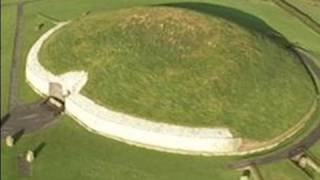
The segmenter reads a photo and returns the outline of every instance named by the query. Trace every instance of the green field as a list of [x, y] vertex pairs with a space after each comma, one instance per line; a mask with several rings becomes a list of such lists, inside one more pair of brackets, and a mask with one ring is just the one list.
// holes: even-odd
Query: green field
[[13, 44], [14, 31], [15, 27], [16, 11], [16, 7], [14, 6], [10, 6], [12, 7], [8, 7], [1, 9], [1, 38], [2, 36], [1, 45], [1, 115], [5, 114], [7, 111], [7, 107], [9, 95], [9, 85], [10, 77], [11, 59]]
[[[308, 73], [295, 55], [286, 49], [285, 45], [269, 36], [273, 32], [260, 24], [259, 20], [231, 9], [208, 4], [206, 7], [194, 3], [179, 9], [179, 4], [168, 7], [149, 7], [133, 8], [108, 12], [101, 11], [75, 21], [48, 40], [42, 51], [41, 59], [46, 68], [56, 73], [62, 73], [74, 70], [84, 70], [89, 72], [89, 81], [83, 92], [97, 102], [117, 111], [123, 112], [156, 121], [192, 126], [211, 127], [228, 127], [241, 137], [258, 140], [266, 140], [275, 137], [294, 125], [308, 112], [315, 97], [314, 85]], [[225, 18], [224, 13], [235, 14]], [[211, 14], [207, 15], [208, 10]]]
[[[66, 117], [52, 127], [23, 137], [13, 149], [1, 146], [1, 179], [7, 180], [24, 179], [19, 177], [16, 165], [16, 155], [29, 149], [33, 149], [42, 142], [47, 143], [33, 164], [33, 176], [25, 179], [53, 180], [58, 179], [64, 180], [83, 179], [114, 179], [118, 180], [139, 179], [157, 180], [178, 179], [188, 179], [192, 180], [201, 179], [213, 179], [222, 180], [239, 179], [240, 172], [224, 168], [226, 163], [239, 158], [208, 158], [167, 154], [133, 147], [87, 132], [84, 128], [76, 124], [72, 119]], [[138, 6], [148, 4], [158, 3], [161, 1], [149, 0], [76, 0], [57, 0], [32, 3], [25, 6], [25, 15], [23, 53], [24, 57], [34, 41], [49, 28], [53, 25], [36, 14], [41, 12], [62, 20], [67, 20], [77, 18], [86, 11], [107, 10], [112, 10], [124, 7]], [[205, 1], [207, 2], [232, 7], [254, 15], [260, 18], [277, 31], [281, 33], [291, 41], [298, 44], [320, 56], [320, 36], [311, 30], [298, 20], [269, 2], [257, 0], [241, 1], [227, 0]], [[2, 15], [1, 24], [14, 24], [10, 27], [1, 26], [1, 44], [1, 66], [1, 78], [6, 79], [10, 76], [8, 70], [4, 71], [4, 63], [10, 65], [12, 50], [12, 41], [3, 39], [11, 39], [14, 31], [14, 25], [15, 7], [2, 7], [1, 11]], [[288, 160], [283, 162], [260, 167], [263, 175], [269, 180], [307, 180], [306, 176], [295, 168]], [[24, 81], [24, 74], [21, 73], [22, 78], [21, 82], [20, 97], [24, 102], [34, 101], [37, 97]], [[37, 24], [45, 22], [45, 27], [39, 31], [34, 31]], [[316, 154], [320, 156], [320, 143], [311, 150]], [[3, 80], [1, 92], [6, 85]], [[1, 97], [2, 105], [7, 103]], [[0, 111], [2, 116], [7, 109]], [[171, 2], [168, 0], [160, 2]]]
[[320, 25], [320, 1], [316, 0], [286, 0], [290, 3], [299, 9], [303, 12], [307, 14], [312, 18], [318, 22]]
[[[15, 166], [15, 154], [19, 153], [22, 149], [34, 149], [40, 143], [45, 142], [46, 145], [34, 164], [34, 170], [32, 178], [41, 180], [45, 177], [52, 179], [70, 180], [77, 179], [89, 180], [110, 179], [135, 179], [139, 180], [158, 179], [211, 179], [215, 177], [222, 179], [232, 179], [237, 177], [239, 173], [235, 171], [229, 170], [223, 165], [228, 158], [212, 158], [185, 156], [168, 154], [129, 146], [88, 132], [69, 118], [65, 118], [52, 128], [43, 130], [32, 135], [23, 138], [14, 149], [4, 148], [5, 160], [8, 164], [2, 169], [3, 175], [9, 179], [17, 178], [17, 170]], [[189, 172], [188, 178], [184, 173]], [[9, 169], [10, 167], [10, 171], [5, 171]]]

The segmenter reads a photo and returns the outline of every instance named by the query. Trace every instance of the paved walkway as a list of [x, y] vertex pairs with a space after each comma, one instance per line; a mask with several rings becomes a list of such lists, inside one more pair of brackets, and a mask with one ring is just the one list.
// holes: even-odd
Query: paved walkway
[[[12, 55], [12, 63], [10, 73], [9, 105], [9, 111], [11, 112], [1, 119], [1, 139], [3, 139], [7, 136], [10, 135], [14, 137], [16, 141], [19, 140], [24, 133], [28, 133], [47, 126], [53, 123], [61, 113], [62, 109], [58, 109], [47, 102], [43, 100], [28, 104], [21, 105], [19, 97], [19, 92], [20, 74], [22, 66], [21, 63], [22, 58], [21, 56], [23, 40], [23, 11], [25, 4], [38, 1], [39, 0], [31, 0], [27, 1], [20, 1], [16, 3], [1, 4], [0, 8], [7, 6], [16, 5], [17, 7], [16, 29], [15, 30], [14, 43]], [[31, 176], [31, 168], [30, 164], [26, 162], [23, 154], [20, 154], [17, 159], [19, 172], [23, 176]]]
[[35, 102], [30, 104], [20, 105], [15, 108], [5, 117], [1, 121], [1, 137], [2, 139], [9, 135], [16, 135], [20, 133], [28, 133], [33, 131], [47, 126], [53, 123], [56, 118], [60, 115], [61, 110], [50, 104], [46, 101]]
[[24, 177], [30, 177], [32, 174], [32, 168], [30, 163], [26, 161], [25, 157], [25, 153], [22, 153], [18, 155], [17, 160], [17, 165], [20, 175]]
[[22, 60], [21, 53], [23, 37], [22, 38], [24, 23], [23, 25], [24, 19], [23, 13], [24, 11], [24, 7], [23, 9], [24, 3], [20, 1], [17, 5], [17, 9], [16, 26], [13, 44], [12, 60], [10, 74], [10, 87], [9, 92], [10, 90], [9, 97], [9, 110], [12, 110], [19, 102], [19, 95], [18, 97], [19, 92], [19, 88], [21, 68], [21, 62]]
[[[37, 129], [47, 126], [53, 122], [57, 117], [61, 111], [48, 103], [48, 102], [44, 100], [22, 105], [19, 99], [19, 88], [21, 67], [21, 52], [23, 41], [23, 10], [25, 4], [38, 1], [39, 0], [31, 0], [27, 1], [20, 1], [12, 4], [17, 6], [17, 12], [16, 25], [14, 41], [11, 70], [10, 78], [9, 111], [11, 112], [1, 119], [1, 137], [2, 139], [9, 135], [20, 136], [21, 134], [31, 132]], [[0, 7], [4, 6], [2, 3]]]

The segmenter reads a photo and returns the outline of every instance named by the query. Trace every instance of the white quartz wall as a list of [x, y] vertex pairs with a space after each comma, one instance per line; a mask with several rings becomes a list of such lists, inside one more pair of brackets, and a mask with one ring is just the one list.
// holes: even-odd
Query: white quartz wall
[[43, 44], [55, 31], [69, 23], [69, 22], [60, 23], [53, 28], [48, 31], [40, 37], [32, 47], [29, 52], [27, 57], [26, 72], [26, 78], [28, 83], [32, 86], [34, 90], [43, 95], [49, 95], [49, 82], [56, 82], [61, 84], [63, 88], [63, 95], [67, 95], [71, 93], [78, 93], [85, 84], [87, 80], [87, 73], [83, 71], [74, 71], [63, 74], [59, 76], [53, 74], [47, 70], [39, 63], [39, 59], [38, 55]]
[[102, 135], [128, 143], [147, 148], [170, 152], [185, 154], [206, 155], [221, 155], [236, 154], [242, 142], [240, 138], [234, 138], [230, 131], [225, 128], [196, 128], [172, 125], [163, 123], [158, 123], [112, 111], [104, 107], [97, 104], [80, 93], [80, 89], [84, 86], [88, 78], [87, 73], [83, 71], [71, 72], [58, 76], [51, 73], [47, 70], [39, 63], [38, 54], [43, 44], [50, 36], [54, 32], [69, 22], [64, 22], [58, 24], [38, 39], [31, 49], [27, 57], [26, 76], [28, 82], [36, 92], [42, 95], [49, 95], [49, 82], [57, 82], [62, 85], [65, 97], [65, 108], [66, 113], [75, 118], [80, 124], [85, 126], [89, 130]]
[[220, 128], [194, 128], [170, 125], [163, 123], [157, 123], [116, 112], [107, 109], [94, 103], [92, 100], [80, 94], [74, 94], [67, 97], [66, 100], [66, 105], [67, 113], [77, 119], [80, 123], [102, 135], [124, 141], [128, 143], [139, 145], [144, 147], [172, 152], [178, 152], [188, 154], [197, 154], [208, 155], [212, 154], [217, 155], [236, 151], [241, 144], [241, 139], [234, 138], [228, 129]]

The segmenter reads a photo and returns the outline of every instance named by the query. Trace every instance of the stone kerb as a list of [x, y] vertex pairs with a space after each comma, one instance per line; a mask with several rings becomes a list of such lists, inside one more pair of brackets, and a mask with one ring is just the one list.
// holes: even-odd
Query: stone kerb
[[60, 75], [54, 75], [43, 67], [39, 62], [38, 54], [43, 44], [55, 31], [69, 23], [70, 22], [64, 22], [58, 24], [40, 37], [32, 47], [27, 57], [26, 74], [27, 81], [35, 91], [42, 95], [47, 96], [49, 93], [49, 82], [56, 82], [61, 84], [65, 98], [65, 107], [66, 113], [73, 117], [78, 122], [89, 130], [98, 134], [131, 144], [157, 150], [182, 154], [203, 155], [241, 155], [254, 153], [273, 148], [283, 141], [271, 141], [265, 144], [265, 146], [246, 150], [241, 149], [242, 142], [242, 138], [235, 138], [227, 128], [194, 128], [153, 122], [121, 113], [112, 111], [104, 107], [97, 104], [88, 98], [80, 94], [80, 90], [86, 83], [89, 75], [84, 71], [73, 71]]
[[68, 24], [70, 22], [64, 22], [60, 23], [48, 31], [40, 37], [32, 47], [29, 52], [27, 57], [26, 72], [26, 77], [27, 81], [33, 88], [37, 92], [42, 95], [49, 96], [49, 86], [50, 82], [55, 82], [61, 84], [63, 89], [63, 95], [67, 95], [71, 93], [76, 93], [80, 91], [80, 90], [85, 84], [87, 80], [87, 73], [83, 71], [74, 71], [63, 74], [59, 76], [53, 74], [47, 70], [39, 63], [39, 59], [38, 55], [43, 44], [55, 31]]
[[285, 138], [268, 141], [261, 146], [250, 149], [241, 149], [242, 139], [234, 137], [232, 133], [226, 128], [194, 128], [167, 124], [165, 123], [158, 123], [112, 111], [94, 102], [80, 93], [81, 88], [86, 84], [89, 75], [84, 71], [73, 71], [60, 75], [54, 75], [43, 67], [39, 62], [38, 54], [43, 44], [54, 32], [69, 23], [65, 22], [58, 24], [40, 37], [32, 47], [27, 57], [26, 74], [27, 81], [34, 90], [41, 95], [46, 96], [49, 94], [49, 82], [56, 82], [61, 84], [65, 98], [65, 111], [87, 129], [95, 133], [121, 141], [130, 144], [146, 148], [169, 152], [184, 154], [201, 155], [242, 155], [254, 153], [270, 149], [278, 145], [283, 141], [287, 139], [297, 132], [303, 125], [308, 118], [307, 117], [311, 116], [317, 107], [317, 100], [304, 119], [291, 130], [285, 133]]
[[91, 100], [79, 93], [81, 89], [87, 81], [88, 77], [87, 73], [83, 71], [71, 72], [58, 76], [51, 73], [47, 70], [39, 63], [38, 54], [43, 44], [54, 32], [69, 23], [64, 22], [58, 24], [40, 37], [32, 47], [27, 57], [26, 75], [27, 81], [35, 91], [42, 95], [49, 95], [49, 82], [57, 82], [61, 84], [65, 95], [66, 113], [75, 118], [78, 122], [89, 130], [99, 134], [131, 144], [147, 148], [170, 152], [185, 154], [206, 155], [226, 155], [236, 153], [242, 142], [241, 138], [234, 138], [231, 132], [225, 128], [195, 128], [172, 125], [161, 123], [156, 123], [109, 110], [102, 106], [96, 104]]
[[49, 91], [49, 82], [56, 82], [58, 81], [57, 77], [45, 69], [41, 66], [38, 60], [38, 53], [40, 50], [42, 45], [47, 38], [58, 29], [65, 25], [66, 24], [60, 24], [51, 29], [39, 38], [37, 42], [34, 44], [29, 52], [27, 57], [26, 72], [26, 76], [27, 82], [29, 82], [31, 86], [33, 86], [34, 90], [43, 95], [48, 95]]
[[169, 125], [162, 123], [156, 123], [126, 115], [121, 113], [108, 110], [103, 107], [96, 104], [89, 99], [79, 94], [75, 94], [68, 97], [66, 101], [66, 105], [67, 113], [77, 119], [82, 124], [90, 130], [105, 136], [109, 137], [147, 148], [152, 149], [156, 149], [169, 152], [177, 152], [185, 154], [217, 155], [224, 155], [231, 152], [235, 152], [241, 145], [241, 138], [234, 138], [228, 129], [218, 128], [214, 129], [200, 128], [192, 128]]

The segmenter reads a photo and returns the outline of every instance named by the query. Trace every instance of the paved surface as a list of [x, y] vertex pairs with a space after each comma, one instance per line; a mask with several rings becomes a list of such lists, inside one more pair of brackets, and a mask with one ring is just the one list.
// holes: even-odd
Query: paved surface
[[[13, 136], [16, 143], [24, 133], [28, 133], [47, 126], [53, 124], [62, 111], [62, 109], [59, 109], [52, 105], [46, 100], [38, 101], [33, 103], [21, 105], [19, 98], [19, 84], [21, 83], [20, 79], [21, 65], [22, 55], [21, 57], [23, 26], [23, 10], [24, 4], [34, 2], [38, 0], [31, 0], [29, 1], [20, 1], [16, 4], [17, 6], [17, 10], [16, 27], [15, 31], [11, 70], [10, 74], [9, 105], [9, 111], [11, 112], [1, 119], [1, 139], [3, 139], [9, 135]], [[31, 165], [30, 163], [26, 162], [24, 154], [20, 154], [17, 158], [17, 165], [19, 172], [23, 176], [30, 176], [32, 172]], [[40, 150], [45, 146], [41, 144], [34, 152], [38, 154]], [[6, 5], [1, 4], [1, 7], [15, 5], [14, 3], [4, 4]]]
[[29, 0], [25, 1], [21, 1], [13, 3], [8, 3], [0, 6], [3, 7], [7, 5], [15, 5], [16, 3], [17, 8], [16, 25], [13, 44], [12, 59], [10, 75], [10, 82], [9, 87], [10, 85], [9, 102], [9, 110], [10, 110], [19, 104], [19, 84], [21, 83], [20, 79], [21, 77], [22, 59], [23, 34], [24, 22], [24, 5], [30, 3], [36, 2], [41, 0]]
[[30, 104], [22, 105], [16, 107], [2, 120], [1, 125], [1, 137], [2, 139], [9, 135], [16, 136], [20, 136], [19, 133], [28, 133], [47, 126], [53, 123], [57, 118], [60, 114], [61, 110], [50, 104], [46, 101], [41, 101], [39, 102], [35, 102]]
[[18, 155], [17, 160], [17, 165], [20, 175], [26, 177], [30, 177], [32, 174], [31, 164], [26, 161], [25, 154], [27, 153], [22, 153]]
[[17, 5], [17, 9], [16, 26], [14, 38], [12, 60], [10, 75], [10, 83], [9, 106], [9, 110], [11, 110], [17, 105], [19, 100], [18, 98], [20, 78], [21, 66], [21, 59], [22, 61], [21, 52], [22, 44], [23, 24], [23, 7], [24, 3], [20, 2]]
[[[239, 168], [243, 168], [250, 165], [258, 165], [271, 163], [284, 159], [294, 156], [308, 149], [316, 143], [320, 138], [320, 123], [312, 132], [299, 142], [288, 148], [279, 150], [266, 155], [260, 156], [255, 158], [243, 160], [229, 164], [229, 167], [238, 169]], [[299, 55], [301, 59], [314, 73], [317, 77], [318, 78], [320, 78], [320, 67], [319, 67], [314, 63], [316, 60], [311, 55], [300, 49], [296, 49], [297, 54]], [[320, 118], [319, 116], [319, 120], [320, 122]]]
[[21, 52], [22, 48], [23, 40], [22, 33], [23, 35], [23, 8], [26, 3], [36, 2], [38, 0], [31, 0], [29, 1], [21, 1], [17, 3], [17, 11], [16, 26], [14, 40], [12, 59], [11, 72], [10, 76], [9, 105], [9, 111], [11, 112], [1, 119], [1, 138], [3, 139], [8, 135], [12, 135], [17, 138], [25, 133], [31, 132], [37, 129], [47, 126], [53, 122], [57, 117], [60, 114], [61, 110], [54, 107], [44, 100], [35, 102], [28, 104], [21, 104], [19, 98], [19, 85], [21, 82], [20, 76], [22, 60]]

